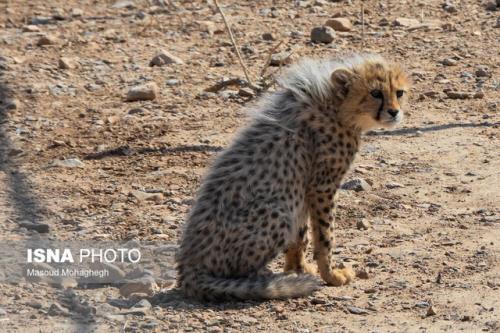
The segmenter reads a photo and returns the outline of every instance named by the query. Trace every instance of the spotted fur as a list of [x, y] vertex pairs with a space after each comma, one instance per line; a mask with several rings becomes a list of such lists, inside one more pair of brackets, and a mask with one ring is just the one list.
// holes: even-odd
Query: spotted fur
[[[328, 285], [342, 286], [355, 278], [351, 269], [336, 269], [333, 256], [335, 195], [359, 147], [362, 132], [375, 127], [390, 127], [401, 120], [400, 105], [406, 96], [397, 97], [408, 90], [408, 79], [399, 66], [386, 62], [381, 56], [364, 54], [336, 61], [306, 60], [292, 67], [280, 81], [281, 89], [262, 99], [255, 108], [252, 122], [240, 132], [230, 147], [218, 156], [204, 179], [188, 218], [178, 254], [178, 284], [187, 296], [210, 301], [234, 299], [263, 299], [297, 297], [310, 294], [319, 287], [319, 280], [313, 276], [315, 270], [305, 262], [305, 252], [308, 242], [309, 226], [313, 235], [314, 253], [321, 277]], [[266, 271], [266, 265], [282, 251], [286, 253], [285, 273], [273, 274]]]

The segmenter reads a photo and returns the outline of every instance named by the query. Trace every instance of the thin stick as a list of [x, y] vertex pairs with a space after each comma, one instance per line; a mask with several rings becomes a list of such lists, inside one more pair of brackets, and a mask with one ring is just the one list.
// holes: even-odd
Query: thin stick
[[365, 45], [365, 41], [364, 37], [365, 35], [365, 30], [364, 13], [364, 1], [362, 0], [361, 3], [361, 15], [362, 33], [362, 47], [364, 51]]
[[279, 47], [283, 42], [284, 41], [281, 41], [273, 47], [270, 51], [267, 58], [266, 62], [261, 72], [260, 77], [263, 78], [271, 62], [272, 56]]
[[252, 82], [249, 76], [247, 68], [243, 60], [238, 47], [235, 41], [232, 31], [220, 6], [217, 0], [214, 0], [214, 3], [222, 17], [224, 23], [229, 35], [234, 48], [235, 48], [240, 64], [243, 69], [245, 76], [250, 87], [254, 87]]

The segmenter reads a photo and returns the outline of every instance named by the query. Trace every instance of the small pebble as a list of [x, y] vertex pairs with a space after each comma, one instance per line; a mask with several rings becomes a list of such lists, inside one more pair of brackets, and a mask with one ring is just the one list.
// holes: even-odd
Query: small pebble
[[71, 69], [75, 69], [77, 66], [77, 64], [74, 59], [67, 57], [61, 57], [59, 60], [58, 65], [60, 69], [70, 70]]
[[39, 38], [39, 39], [37, 42], [37, 46], [44, 46], [57, 44], [57, 38], [54, 38], [56, 37], [50, 35], [46, 35]]
[[457, 61], [455, 59], [449, 58], [445, 58], [447, 59], [443, 59], [441, 63], [446, 66], [453, 66], [457, 65]]
[[427, 318], [429, 316], [433, 316], [437, 314], [437, 313], [434, 307], [432, 306], [430, 306], [427, 310], [426, 314]]
[[363, 191], [367, 191], [371, 190], [371, 188], [370, 184], [363, 179], [361, 178], [357, 178], [348, 181], [343, 184], [342, 184], [341, 188], [345, 190], [353, 190], [357, 192]]
[[154, 56], [150, 62], [149, 66], [162, 66], [172, 64], [184, 64], [183, 60], [165, 50], [161, 50], [158, 54]]
[[266, 41], [274, 41], [275, 39], [274, 35], [271, 33], [263, 33], [262, 35], [262, 39]]

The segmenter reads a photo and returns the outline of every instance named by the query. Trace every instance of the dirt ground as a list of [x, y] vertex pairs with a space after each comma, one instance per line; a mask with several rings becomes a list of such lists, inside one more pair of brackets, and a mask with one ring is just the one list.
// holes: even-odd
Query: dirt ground
[[[116, 303], [131, 304], [113, 285], [89, 289], [80, 286], [66, 290], [28, 282], [0, 283], [0, 332], [278, 332], [498, 332], [500, 328], [500, 214], [499, 67], [500, 8], [487, 1], [403, 1], [388, 0], [365, 1], [363, 19], [360, 1], [238, 1], [220, 0], [253, 80], [257, 80], [271, 52], [291, 51], [293, 62], [305, 56], [336, 57], [354, 51], [376, 52], [405, 65], [414, 83], [404, 125], [395, 130], [368, 132], [357, 160], [345, 179], [362, 178], [372, 186], [361, 192], [342, 190], [339, 197], [337, 244], [338, 260], [368, 273], [368, 279], [358, 279], [344, 288], [325, 287], [311, 297], [284, 301], [201, 304], [177, 296], [148, 297], [151, 306], [141, 313], [130, 314]], [[0, 233], [2, 240], [24, 240], [38, 233], [21, 226], [25, 221], [47, 224], [51, 229], [42, 238], [70, 240], [146, 240], [175, 245], [202, 174], [219, 150], [228, 144], [238, 128], [246, 122], [246, 110], [256, 99], [238, 94], [239, 86], [228, 86], [214, 93], [204, 91], [224, 78], [245, 78], [213, 1], [4, 1], [0, 1]], [[336, 31], [332, 44], [311, 43], [310, 31], [333, 17], [347, 17], [353, 24], [351, 31]], [[155, 100], [126, 102], [130, 87], [153, 81], [159, 87]], [[162, 49], [182, 59], [184, 63], [150, 67], [150, 60]], [[69, 297], [78, 298], [90, 311], [78, 311], [63, 301]], [[266, 71], [278, 76], [281, 67], [268, 67]], [[283, 263], [280, 257], [272, 268], [279, 270]], [[409, 23], [398, 18], [418, 20]]]

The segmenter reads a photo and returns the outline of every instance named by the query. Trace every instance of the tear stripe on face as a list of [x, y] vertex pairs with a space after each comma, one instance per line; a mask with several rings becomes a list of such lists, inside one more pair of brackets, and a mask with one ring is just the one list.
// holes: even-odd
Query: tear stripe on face
[[380, 121], [382, 110], [383, 112], [384, 102], [384, 97], [382, 93], [381, 104], [377, 113], [376, 120], [379, 121]]

